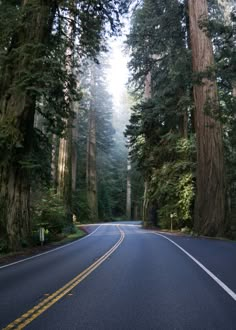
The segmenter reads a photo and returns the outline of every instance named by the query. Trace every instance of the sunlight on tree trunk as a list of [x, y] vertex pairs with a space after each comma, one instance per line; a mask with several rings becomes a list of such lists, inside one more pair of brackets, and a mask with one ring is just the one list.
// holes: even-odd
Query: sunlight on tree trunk
[[[63, 198], [65, 205], [67, 219], [68, 223], [72, 223], [72, 167], [73, 159], [72, 161], [73, 139], [74, 110], [74, 103], [71, 97], [70, 86], [70, 82], [67, 82], [65, 89], [68, 98], [69, 108], [70, 113], [66, 123], [65, 137], [61, 138], [60, 141], [58, 163], [58, 192]], [[66, 50], [67, 63], [66, 68], [69, 77], [73, 74], [74, 62], [74, 25], [73, 12], [71, 11], [68, 16], [68, 24], [67, 37], [70, 42]], [[74, 8], [75, 4], [74, 0], [70, 1], [71, 8]]]
[[68, 142], [66, 138], [61, 138], [60, 141], [59, 147], [58, 166], [58, 177], [57, 182], [58, 180], [58, 186], [57, 190], [60, 195], [62, 196], [64, 195], [65, 185], [66, 168], [68, 149], [67, 144], [68, 146]]

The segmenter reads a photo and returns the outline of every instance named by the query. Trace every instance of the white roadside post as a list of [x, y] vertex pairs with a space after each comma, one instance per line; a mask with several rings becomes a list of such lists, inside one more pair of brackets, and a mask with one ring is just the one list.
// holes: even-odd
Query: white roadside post
[[171, 233], [173, 230], [173, 214], [171, 212], [170, 216], [171, 222]]
[[41, 247], [43, 245], [45, 238], [45, 229], [42, 227], [40, 227], [39, 230], [39, 238], [41, 243]]

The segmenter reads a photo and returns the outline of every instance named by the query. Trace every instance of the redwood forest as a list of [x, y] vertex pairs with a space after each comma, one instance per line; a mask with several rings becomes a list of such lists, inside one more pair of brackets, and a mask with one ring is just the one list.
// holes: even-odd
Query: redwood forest
[[[46, 244], [77, 233], [78, 225], [140, 220], [144, 228], [164, 230], [184, 233], [188, 235], [236, 239], [236, 8], [233, 0], [26, 0], [0, 0], [0, 254], [40, 245], [39, 229], [44, 227]], [[123, 82], [119, 78], [122, 70], [127, 70], [127, 81]]]

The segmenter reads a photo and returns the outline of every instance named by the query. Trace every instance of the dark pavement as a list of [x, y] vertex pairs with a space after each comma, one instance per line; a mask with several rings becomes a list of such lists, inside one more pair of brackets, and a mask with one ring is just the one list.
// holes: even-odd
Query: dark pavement
[[[195, 263], [179, 249], [163, 237], [144, 230], [138, 226], [121, 224], [120, 228], [125, 232], [124, 240], [115, 252], [102, 264], [69, 293], [30, 323], [25, 329], [92, 329], [96, 330], [137, 329], [190, 329], [236, 329], [236, 301], [231, 297]], [[109, 224], [99, 227], [92, 235], [69, 246], [59, 250], [0, 270], [0, 328], [4, 327], [45, 298], [45, 294], [51, 294], [80, 273], [110, 249], [120, 239], [120, 230], [114, 225]], [[165, 235], [182, 247], [212, 272], [232, 290], [236, 292], [236, 244], [232, 242]]]

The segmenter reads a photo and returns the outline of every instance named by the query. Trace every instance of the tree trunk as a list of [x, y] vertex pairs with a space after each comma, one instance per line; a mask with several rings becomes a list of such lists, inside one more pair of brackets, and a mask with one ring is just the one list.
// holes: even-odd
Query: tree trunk
[[127, 183], [126, 200], [126, 214], [127, 220], [131, 220], [131, 161], [128, 157], [127, 162]]
[[184, 114], [179, 117], [179, 132], [181, 136], [182, 137], [186, 139], [188, 138], [188, 116], [186, 111]]
[[98, 217], [97, 182], [96, 154], [96, 112], [95, 108], [96, 100], [96, 69], [95, 64], [91, 64], [91, 70], [90, 93], [90, 108], [88, 122], [87, 150], [86, 176], [87, 190], [87, 199], [91, 214], [91, 218], [93, 222], [97, 221]]
[[6, 232], [7, 230], [9, 248], [14, 251], [19, 250], [24, 243], [29, 241], [30, 234], [31, 230], [30, 217], [30, 184], [27, 171], [19, 167], [13, 165], [8, 168], [2, 169], [0, 178], [1, 182], [1, 196], [3, 199], [5, 194], [5, 203], [4, 208], [6, 211], [1, 215], [6, 217]]
[[136, 202], [134, 204], [134, 208], [133, 215], [134, 213], [133, 218], [134, 220], [138, 220], [139, 218], [139, 204], [140, 203]]
[[[144, 192], [142, 212], [142, 218], [144, 226], [145, 227], [149, 226], [148, 225], [149, 204], [148, 189], [148, 178], [145, 178], [144, 187]], [[151, 98], [151, 72], [149, 72], [146, 77], [145, 81], [145, 85], [144, 96], [145, 100], [147, 100]]]
[[[202, 234], [211, 236], [223, 234], [225, 229], [225, 195], [224, 178], [223, 153], [222, 128], [220, 121], [216, 119], [219, 115], [219, 111], [216, 80], [213, 76], [212, 79], [206, 78], [202, 78], [201, 84], [195, 82], [194, 89], [195, 116], [196, 124], [197, 150], [197, 192], [195, 204], [195, 210], [194, 227], [197, 232]], [[203, 73], [214, 64], [213, 51], [211, 41], [205, 32], [199, 28], [199, 21], [208, 18], [208, 9], [206, 0], [189, 0], [190, 33], [191, 39], [192, 57], [194, 73], [198, 74]]]
[[143, 223], [145, 228], [148, 227], [149, 221], [149, 206], [148, 189], [148, 183], [149, 182], [145, 181], [144, 186], [144, 192], [143, 209], [143, 215], [142, 213]]
[[57, 191], [64, 201], [65, 208], [66, 212], [66, 215], [68, 223], [72, 223], [72, 118], [70, 117], [67, 122], [67, 126], [66, 130], [65, 137], [60, 139], [59, 153], [58, 160], [58, 182]]
[[[72, 171], [73, 157], [72, 153], [73, 149], [73, 135], [74, 113], [74, 102], [70, 90], [70, 86], [71, 80], [66, 83], [65, 89], [67, 92], [68, 101], [70, 113], [66, 123], [65, 138], [60, 139], [58, 171], [58, 191], [63, 198], [65, 205], [66, 215], [68, 223], [72, 223], [73, 219], [72, 208]], [[68, 25], [67, 36], [70, 42], [66, 50], [66, 54], [67, 62], [66, 68], [68, 76], [73, 76], [74, 66], [74, 52], [75, 30], [75, 22], [73, 18], [75, 6], [75, 0], [71, 0], [69, 1], [71, 8], [68, 17]]]
[[233, 83], [233, 95], [236, 99], [236, 81], [234, 82]]
[[75, 116], [72, 131], [72, 190], [74, 193], [76, 189], [77, 173], [78, 155], [78, 144], [77, 146], [78, 140], [78, 118], [79, 108], [79, 104], [76, 103], [75, 106]]
[[[24, 89], [17, 86], [21, 72], [32, 72], [32, 63], [38, 56], [38, 48], [33, 45], [46, 44], [50, 28], [48, 24], [51, 13], [50, 4], [46, 1], [42, 1], [24, 0], [23, 5], [24, 15], [21, 16], [22, 21], [18, 29], [12, 39], [11, 45], [9, 45], [8, 56], [12, 56], [11, 66], [7, 65], [1, 67], [0, 88], [0, 129], [6, 133], [0, 144], [6, 145], [6, 150], [1, 154], [0, 173], [0, 180], [1, 204], [4, 206], [2, 211], [5, 216], [5, 221], [10, 249], [13, 250], [20, 248], [22, 241], [29, 239], [30, 233], [30, 185], [29, 170], [23, 167], [22, 162], [26, 162], [31, 153], [35, 106], [35, 97]], [[32, 53], [25, 56], [16, 56], [17, 52], [26, 45], [32, 45], [32, 49]]]
[[72, 146], [73, 142], [72, 131], [73, 120], [72, 115], [71, 116], [68, 120], [67, 139], [67, 149], [66, 166], [65, 168], [66, 170], [64, 190], [64, 198], [66, 211], [66, 215], [68, 223], [72, 223], [73, 222], [72, 201]]
[[87, 150], [87, 160], [86, 169], [87, 189], [87, 193], [88, 203], [90, 208], [92, 221], [94, 222], [97, 221], [98, 217], [97, 193], [97, 180], [96, 175], [97, 177], [96, 168], [96, 118], [95, 111], [96, 110], [92, 109], [90, 110], [88, 127]]
[[58, 174], [57, 183], [58, 181], [57, 191], [60, 196], [64, 196], [65, 185], [66, 167], [68, 152], [67, 142], [68, 142], [66, 138], [61, 138], [60, 141], [59, 146], [58, 165]]
[[[191, 43], [190, 28], [189, 10], [189, 0], [184, 0], [185, 12], [186, 29], [187, 37], [186, 35], [187, 45], [188, 48], [191, 52], [191, 47], [192, 47]], [[195, 129], [196, 124], [195, 119], [195, 112], [193, 108], [191, 106], [190, 114], [191, 132], [194, 133], [196, 132], [196, 127]], [[192, 86], [189, 92], [190, 95], [189, 95], [192, 100], [193, 96], [193, 89]]]

